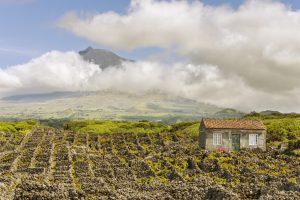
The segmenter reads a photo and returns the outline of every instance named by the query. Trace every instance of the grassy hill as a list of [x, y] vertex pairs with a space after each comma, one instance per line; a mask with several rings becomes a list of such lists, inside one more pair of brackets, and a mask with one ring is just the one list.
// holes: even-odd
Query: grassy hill
[[5, 118], [24, 119], [32, 118], [37, 119], [76, 119], [129, 120], [144, 120], [161, 121], [169, 123], [173, 123], [177, 121], [194, 120], [198, 120], [203, 116], [241, 117], [245, 114], [238, 112], [222, 112], [223, 108], [176, 96], [172, 96], [157, 92], [152, 92], [141, 94], [134, 94], [115, 91], [100, 91], [98, 92], [59, 92], [47, 94], [24, 95], [9, 97], [0, 100], [0, 116], [5, 116]]

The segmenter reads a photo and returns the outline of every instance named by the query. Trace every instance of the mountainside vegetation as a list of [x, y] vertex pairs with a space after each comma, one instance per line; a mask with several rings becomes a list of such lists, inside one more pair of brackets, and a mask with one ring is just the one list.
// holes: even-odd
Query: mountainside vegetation
[[242, 117], [244, 113], [231, 109], [225, 109], [212, 105], [181, 97], [169, 95], [158, 91], [150, 91], [146, 93], [137, 94], [117, 91], [113, 90], [105, 91], [81, 92], [58, 92], [42, 94], [23, 95], [7, 97], [0, 100], [0, 119], [5, 116], [6, 119], [32, 119], [30, 118], [45, 120], [59, 119], [82, 120], [91, 120], [95, 119], [108, 120], [138, 120], [161, 121], [168, 123], [174, 123], [178, 121], [197, 120], [202, 117]]

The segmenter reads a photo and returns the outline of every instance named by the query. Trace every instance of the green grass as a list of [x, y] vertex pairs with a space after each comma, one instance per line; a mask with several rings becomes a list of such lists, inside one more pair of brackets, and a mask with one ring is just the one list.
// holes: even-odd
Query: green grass
[[25, 120], [23, 121], [14, 121], [16, 122], [8, 121], [0, 121], [0, 132], [10, 132], [14, 133], [18, 132], [25, 133], [29, 132], [34, 126], [38, 125], [38, 122], [34, 120]]
[[299, 149], [300, 145], [300, 114], [292, 114], [294, 113], [288, 114], [276, 113], [265, 115], [267, 114], [251, 113], [247, 115], [246, 114], [245, 118], [254, 119], [261, 119], [267, 128], [267, 141], [268, 145], [273, 146], [280, 146], [281, 143], [285, 142], [289, 143], [292, 148], [291, 150], [295, 149]]
[[150, 133], [165, 132], [170, 130], [171, 126], [165, 124], [160, 122], [138, 121], [123, 121], [101, 120], [75, 120], [73, 121], [69, 121], [65, 122], [64, 127], [66, 129], [84, 133], [84, 132], [105, 133]]

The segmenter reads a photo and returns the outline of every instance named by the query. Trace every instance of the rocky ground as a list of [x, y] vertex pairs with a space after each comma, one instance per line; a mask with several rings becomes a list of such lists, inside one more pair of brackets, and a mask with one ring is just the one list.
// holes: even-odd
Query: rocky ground
[[254, 151], [242, 151], [234, 153], [208, 152], [199, 149], [197, 140], [186, 135], [177, 133], [137, 134], [104, 134], [86, 133], [86, 134], [48, 128], [38, 128], [27, 134], [13, 133], [15, 134], [0, 133], [1, 140], [0, 145], [0, 199], [129, 199], [248, 199], [300, 199], [300, 158], [294, 155], [287, 155], [276, 150], [270, 150], [266, 152]]

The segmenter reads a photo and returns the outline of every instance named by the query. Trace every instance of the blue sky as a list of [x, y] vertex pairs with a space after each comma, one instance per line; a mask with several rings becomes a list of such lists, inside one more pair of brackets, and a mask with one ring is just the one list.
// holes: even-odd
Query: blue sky
[[[110, 11], [114, 11], [120, 13], [125, 13], [130, 1], [128, 0], [87, 0], [89, 1], [78, 0], [0, 0], [0, 67], [2, 68], [13, 65], [20, 64], [27, 62], [31, 59], [51, 50], [57, 50], [64, 51], [73, 50], [78, 51], [89, 46], [97, 47], [101, 48], [101, 46], [82, 38], [76, 36], [71, 33], [60, 29], [54, 26], [55, 22], [68, 11], [85, 11], [95, 13]], [[123, 51], [113, 50], [123, 56], [134, 59], [142, 59], [160, 50], [156, 48], [147, 48], [145, 49], [139, 49], [132, 51]], [[229, 4], [236, 7], [244, 1], [242, 0], [204, 0], [203, 2], [210, 5]], [[295, 9], [300, 8], [300, 0], [282, 0], [282, 2], [289, 4]]]

